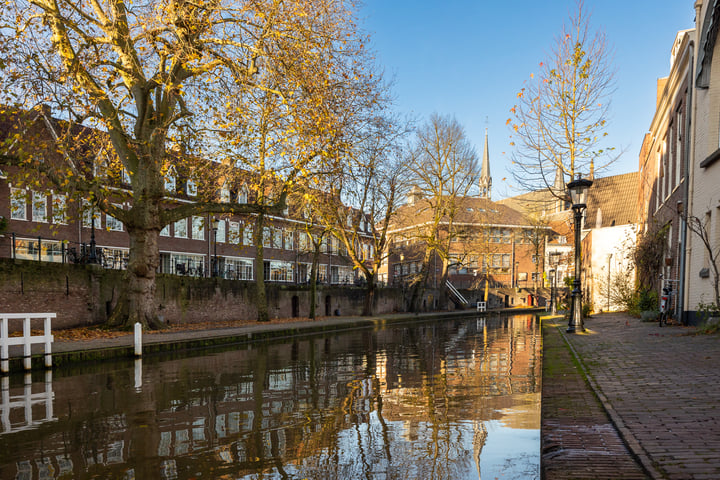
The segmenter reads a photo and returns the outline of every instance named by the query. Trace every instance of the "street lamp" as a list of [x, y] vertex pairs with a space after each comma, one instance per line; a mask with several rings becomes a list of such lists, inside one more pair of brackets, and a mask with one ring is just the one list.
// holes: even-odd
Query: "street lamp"
[[215, 217], [213, 217], [212, 222], [212, 227], [214, 242], [214, 251], [213, 264], [212, 273], [213, 277], [218, 277], [218, 269], [217, 246], [217, 233], [219, 226], [219, 220]]
[[551, 310], [553, 316], [557, 314], [556, 284], [556, 280], [558, 273], [557, 267], [559, 262], [560, 252], [551, 252], [549, 255], [549, 259], [551, 267], [550, 271], [551, 275]]
[[95, 219], [94, 208], [91, 211], [91, 237], [89, 250], [88, 263], [93, 264], [99, 263], [98, 262], [95, 237]]
[[567, 184], [567, 188], [570, 193], [572, 201], [572, 208], [574, 213], [575, 243], [575, 272], [573, 284], [571, 313], [567, 331], [569, 333], [584, 332], [582, 313], [581, 282], [580, 278], [581, 270], [581, 238], [580, 236], [582, 213], [586, 206], [587, 191], [593, 182], [587, 179], [583, 179], [578, 175], [577, 179], [572, 181]]

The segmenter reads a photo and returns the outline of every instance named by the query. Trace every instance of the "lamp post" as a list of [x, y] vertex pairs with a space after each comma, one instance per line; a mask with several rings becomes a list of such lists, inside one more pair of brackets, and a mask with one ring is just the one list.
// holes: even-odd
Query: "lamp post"
[[217, 278], [218, 274], [218, 269], [217, 246], [217, 233], [219, 225], [219, 220], [215, 217], [213, 217], [212, 222], [212, 227], [214, 243], [214, 250], [213, 261], [212, 276]]
[[587, 179], [583, 179], [578, 176], [578, 178], [568, 183], [567, 188], [570, 193], [572, 201], [572, 208], [574, 213], [575, 245], [575, 272], [573, 284], [571, 313], [567, 331], [569, 333], [584, 332], [582, 313], [581, 282], [580, 278], [581, 272], [581, 225], [582, 213], [586, 206], [586, 201], [587, 191], [593, 182]]
[[607, 296], [607, 311], [610, 312], [610, 307], [611, 299], [610, 301], [611, 293], [611, 262], [613, 255], [611, 252], [608, 256], [608, 275]]
[[549, 255], [550, 264], [552, 268], [550, 269], [551, 275], [551, 310], [553, 316], [557, 314], [556, 284], [556, 280], [558, 272], [557, 268], [559, 261], [560, 252], [551, 252]]
[[98, 262], [96, 249], [95, 232], [95, 221], [94, 208], [91, 212], [91, 237], [89, 250], [88, 263], [93, 264], [99, 263]]
[[555, 282], [556, 270], [553, 268], [549, 270], [550, 276], [551, 297], [550, 301], [551, 305], [551, 314], [554, 315], [556, 314], [555, 295]]

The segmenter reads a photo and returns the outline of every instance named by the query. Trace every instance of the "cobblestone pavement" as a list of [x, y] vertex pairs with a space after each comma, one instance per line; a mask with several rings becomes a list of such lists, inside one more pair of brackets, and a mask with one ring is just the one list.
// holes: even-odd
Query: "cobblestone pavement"
[[542, 415], [542, 477], [547, 480], [584, 479], [646, 479], [648, 476], [626, 447], [599, 400], [586, 381], [583, 373], [574, 360], [573, 355], [560, 332], [560, 320], [543, 320], [543, 354]]
[[693, 327], [669, 326], [660, 328], [656, 323], [643, 323], [624, 314], [603, 314], [585, 320], [586, 334], [566, 334], [563, 327], [556, 329], [569, 343], [579, 357], [593, 387], [615, 426], [637, 458], [653, 478], [688, 479], [720, 479], [720, 339], [715, 335], [698, 334]]

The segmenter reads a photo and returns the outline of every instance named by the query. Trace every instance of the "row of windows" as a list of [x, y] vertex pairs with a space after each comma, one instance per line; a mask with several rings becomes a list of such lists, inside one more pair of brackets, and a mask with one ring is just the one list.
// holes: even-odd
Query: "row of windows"
[[656, 194], [655, 209], [659, 209], [663, 202], [671, 195], [674, 190], [681, 182], [683, 149], [682, 133], [681, 128], [683, 124], [683, 113], [682, 107], [676, 111], [676, 115], [672, 125], [668, 129], [667, 135], [656, 152], [656, 181], [655, 190]]
[[[68, 224], [67, 206], [67, 196], [60, 194], [48, 194], [15, 188], [11, 188], [11, 220], [30, 220], [40, 223]], [[217, 230], [213, 232], [213, 241], [248, 246], [253, 246], [253, 225], [242, 221], [232, 221], [221, 218], [217, 223]], [[166, 225], [160, 232], [160, 236], [185, 239], [206, 240], [205, 230], [207, 219], [201, 215], [179, 220], [170, 225]], [[295, 236], [292, 230], [271, 226], [263, 228], [263, 247], [268, 248], [291, 250], [295, 249]], [[85, 207], [82, 217], [82, 225], [86, 228], [102, 228], [102, 216], [105, 216], [105, 229], [111, 231], [124, 231], [123, 223], [109, 214], [102, 214], [96, 210]], [[322, 240], [320, 247], [321, 253], [347, 255], [347, 250], [338, 238], [325, 236]], [[298, 246], [301, 251], [313, 251], [313, 245], [307, 232], [298, 232]], [[361, 250], [364, 259], [371, 259], [375, 251], [372, 245], [363, 244]], [[31, 206], [28, 214], [28, 198]], [[122, 208], [122, 204], [114, 206]]]
[[[67, 202], [67, 196], [62, 194], [52, 194], [48, 195], [44, 193], [15, 188], [11, 188], [10, 218], [14, 220], [30, 220], [37, 223], [50, 223], [63, 225], [68, 223]], [[86, 208], [83, 213], [82, 222], [83, 226], [87, 228], [93, 227], [101, 228], [99, 212]], [[123, 231], [123, 223], [106, 213], [105, 218], [105, 226], [106, 230]]]
[[[211, 257], [209, 266], [205, 255], [169, 252], [161, 252], [159, 273], [165, 273], [200, 277], [213, 276], [236, 280], [254, 280], [254, 259], [237, 257], [218, 257], [215, 265], [215, 257]], [[88, 253], [78, 252], [73, 248], [64, 247], [62, 242], [55, 240], [46, 240], [17, 238], [14, 245], [14, 258], [21, 259], [60, 263], [78, 260], [77, 256]], [[300, 269], [296, 272], [296, 263], [280, 260], [264, 260], [264, 276], [267, 281], [280, 282], [294, 282], [297, 273], [297, 281], [302, 283], [310, 280], [310, 263], [298, 263]], [[97, 259], [105, 269], [127, 269], [129, 249], [97, 246], [96, 251]], [[351, 266], [327, 265], [318, 265], [318, 281], [336, 284], [351, 284], [354, 280], [354, 272]], [[86, 245], [82, 248], [87, 249]]]
[[[491, 243], [501, 243], [510, 244], [513, 240], [517, 243], [522, 244], [532, 244], [536, 242], [539, 237], [539, 233], [529, 229], [525, 229], [519, 232], [510, 229], [492, 228], [487, 234], [487, 240]], [[450, 240], [454, 242], [484, 241], [484, 235], [481, 231], [473, 234], [467, 233], [458, 233]], [[420, 241], [419, 237], [414, 237], [411, 235], [397, 235], [392, 239], [395, 245], [403, 244], [407, 246], [415, 244]]]
[[[30, 220], [40, 223], [46, 223], [50, 221], [57, 224], [67, 224], [67, 196], [60, 194], [52, 194], [49, 196], [44, 193], [15, 188], [11, 188], [10, 209], [10, 215], [11, 219], [20, 220]], [[28, 215], [28, 203], [30, 207], [30, 215]], [[48, 208], [50, 205], [50, 212]]]

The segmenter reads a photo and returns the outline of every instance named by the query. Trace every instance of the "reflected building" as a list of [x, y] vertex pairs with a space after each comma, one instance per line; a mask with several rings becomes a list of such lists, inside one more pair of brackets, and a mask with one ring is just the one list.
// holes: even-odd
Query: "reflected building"
[[498, 422], [510, 429], [539, 429], [540, 333], [534, 318], [521, 316], [507, 319], [445, 321], [404, 328], [359, 331], [345, 335], [296, 339], [291, 343], [247, 346], [203, 356], [143, 364], [142, 389], [137, 388], [135, 364], [106, 373], [90, 373], [57, 379], [52, 385], [55, 395], [53, 420], [24, 433], [3, 427], [0, 438], [0, 478], [57, 478], [60, 470], [81, 477], [99, 473], [114, 478], [186, 478], [189, 472], [213, 472], [214, 477], [250, 478], [259, 472], [275, 477], [357, 478], [382, 472], [388, 479], [445, 472], [437, 478], [464, 478], [458, 471], [479, 471], [484, 442], [493, 440], [485, 422]]

